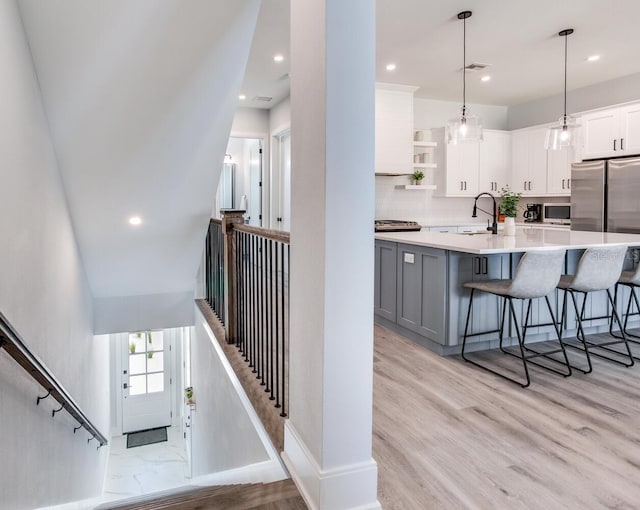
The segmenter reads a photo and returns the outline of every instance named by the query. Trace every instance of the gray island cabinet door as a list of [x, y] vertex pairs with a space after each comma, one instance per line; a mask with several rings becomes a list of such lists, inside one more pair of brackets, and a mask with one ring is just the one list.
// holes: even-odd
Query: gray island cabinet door
[[375, 240], [375, 258], [374, 297], [374, 313], [391, 321], [395, 322], [396, 318], [396, 276], [397, 244], [394, 242]]
[[[447, 341], [447, 345], [453, 346], [462, 344], [469, 302], [470, 290], [464, 287], [464, 283], [481, 280], [510, 278], [510, 271], [509, 256], [501, 254], [483, 255], [474, 255], [455, 252], [450, 252], [449, 269], [449, 331]], [[473, 308], [469, 325], [470, 333], [498, 329], [501, 315], [501, 299], [494, 295], [478, 292], [474, 295]], [[492, 333], [488, 335], [470, 337], [468, 341], [474, 342], [498, 339], [498, 333]], [[509, 336], [507, 328], [505, 335]]]
[[446, 336], [446, 293], [447, 271], [447, 256], [445, 250], [409, 245], [398, 244], [397, 255], [397, 311], [396, 320], [397, 324], [440, 344], [444, 344]]

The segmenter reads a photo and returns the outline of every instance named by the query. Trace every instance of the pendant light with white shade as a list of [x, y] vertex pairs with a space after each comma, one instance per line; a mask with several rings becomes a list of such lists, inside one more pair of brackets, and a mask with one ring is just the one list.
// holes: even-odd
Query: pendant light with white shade
[[579, 127], [575, 118], [567, 114], [567, 38], [575, 31], [572, 29], [561, 30], [558, 35], [565, 38], [564, 71], [564, 111], [557, 124], [550, 127], [547, 133], [545, 144], [545, 148], [549, 150], [560, 150], [570, 147], [575, 146], [577, 142], [577, 131]]
[[468, 113], [466, 107], [466, 21], [472, 14], [471, 10], [458, 13], [457, 18], [463, 20], [463, 104], [461, 110], [461, 114], [447, 123], [447, 139], [448, 143], [455, 144], [461, 142], [475, 141], [476, 142], [482, 140], [482, 128], [481, 119], [477, 116]]

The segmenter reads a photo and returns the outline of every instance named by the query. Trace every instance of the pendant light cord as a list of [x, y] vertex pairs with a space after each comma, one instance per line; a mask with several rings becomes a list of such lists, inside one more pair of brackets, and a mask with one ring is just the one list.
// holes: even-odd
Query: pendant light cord
[[564, 68], [564, 110], [563, 123], [566, 127], [567, 111], [567, 59], [568, 51], [567, 53], [568, 37], [569, 34], [565, 34], [565, 45]]
[[462, 114], [463, 118], [465, 117], [466, 103], [466, 16], [463, 20], [463, 105]]

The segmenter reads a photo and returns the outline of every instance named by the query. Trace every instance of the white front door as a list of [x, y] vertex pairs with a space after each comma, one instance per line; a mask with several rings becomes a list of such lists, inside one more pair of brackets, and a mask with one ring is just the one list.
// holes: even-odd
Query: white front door
[[164, 335], [162, 331], [145, 331], [124, 335], [122, 374], [123, 407], [122, 411], [123, 433], [171, 425], [170, 357], [171, 351], [169, 335]]

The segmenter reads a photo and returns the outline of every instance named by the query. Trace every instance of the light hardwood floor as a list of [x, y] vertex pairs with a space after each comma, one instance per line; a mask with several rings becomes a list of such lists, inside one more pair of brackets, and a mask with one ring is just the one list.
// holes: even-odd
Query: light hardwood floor
[[[374, 365], [374, 424], [373, 453], [379, 467], [379, 500], [385, 509], [484, 509], [619, 509], [640, 509], [640, 363], [629, 369], [603, 361], [594, 360], [594, 373], [587, 375], [576, 373], [568, 379], [537, 368], [531, 368], [532, 384], [528, 389], [523, 389], [466, 363], [459, 357], [440, 357], [380, 326], [376, 326]], [[519, 360], [493, 352], [483, 356], [506, 367], [515, 367]]]

